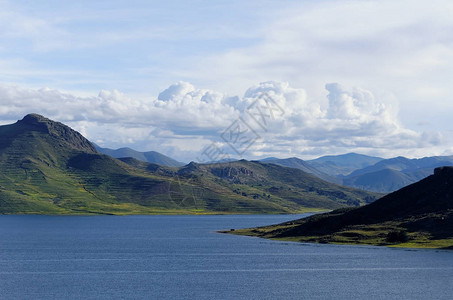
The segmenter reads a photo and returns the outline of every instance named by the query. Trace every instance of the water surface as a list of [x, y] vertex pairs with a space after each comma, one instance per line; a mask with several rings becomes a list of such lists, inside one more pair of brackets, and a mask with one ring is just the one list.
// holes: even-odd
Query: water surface
[[265, 225], [297, 218], [293, 215], [229, 215], [221, 216], [0, 216], [0, 299], [110, 299], [114, 298], [155, 299], [334, 299], [344, 298], [375, 299], [403, 298], [410, 299], [450, 299], [453, 294], [453, 251], [395, 249], [376, 247], [305, 244], [275, 241], [216, 233], [217, 230]]

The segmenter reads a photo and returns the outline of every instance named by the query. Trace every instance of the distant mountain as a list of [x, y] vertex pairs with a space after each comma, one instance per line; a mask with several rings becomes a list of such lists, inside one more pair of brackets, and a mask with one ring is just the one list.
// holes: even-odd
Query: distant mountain
[[363, 174], [363, 175], [349, 177], [343, 179], [343, 185], [351, 186], [367, 190], [379, 192], [386, 193], [397, 190], [401, 188], [417, 181], [417, 178], [414, 178], [402, 172], [391, 169], [385, 169], [377, 171]]
[[360, 169], [356, 170], [343, 178], [343, 184], [372, 191], [385, 193], [392, 192], [412, 183], [416, 182], [432, 174], [434, 168], [442, 166], [453, 166], [453, 156], [437, 156], [433, 157], [427, 157], [419, 159], [410, 159], [403, 157], [399, 157], [382, 160], [373, 165]]
[[305, 161], [308, 163], [314, 168], [322, 172], [331, 176], [336, 176], [347, 175], [356, 170], [364, 168], [368, 166], [373, 165], [384, 159], [382, 158], [376, 157], [353, 153], [346, 154], [333, 156], [325, 156], [315, 159]]
[[442, 167], [435, 170], [434, 174], [418, 182], [401, 189], [363, 207], [352, 209], [341, 209], [328, 213], [271, 226], [245, 230], [239, 230], [232, 233], [307, 242], [357, 244], [384, 245], [396, 245], [404, 247], [453, 248], [453, 167]]
[[261, 159], [258, 161], [264, 162], [273, 161], [275, 160], [279, 160], [279, 158], [273, 157], [268, 157], [266, 158]]
[[422, 169], [428, 168], [431, 174], [434, 168], [438, 166], [442, 166], [444, 164], [453, 164], [453, 156], [447, 156], [427, 157], [419, 159], [410, 159], [403, 157], [399, 156], [394, 158], [384, 159], [380, 161], [375, 164], [356, 170], [346, 177], [352, 177], [368, 173], [382, 170], [386, 169], [390, 169], [398, 171], [402, 171], [406, 173], [410, 173], [417, 170]]
[[285, 159], [271, 158], [267, 158], [259, 161], [267, 163], [271, 163], [282, 166], [299, 169], [303, 171], [311, 174], [326, 181], [333, 183], [340, 184], [342, 183], [342, 180], [333, 176], [331, 176], [325, 173], [320, 171], [312, 166], [313, 165], [295, 157]]
[[108, 155], [115, 158], [131, 157], [139, 160], [151, 163], [159, 164], [164, 166], [177, 167], [183, 166], [184, 164], [173, 159], [158, 152], [152, 151], [144, 152], [140, 152], [127, 147], [122, 148], [118, 149], [102, 148], [95, 144], [96, 149], [101, 153]]
[[330, 184], [300, 170], [256, 162], [243, 161], [221, 164], [203, 165], [192, 163], [182, 167], [167, 167], [130, 158], [116, 159], [98, 152], [93, 145], [79, 133], [65, 125], [35, 114], [29, 114], [15, 124], [0, 126], [0, 214], [111, 214], [252, 213], [293, 213], [316, 209], [331, 209], [348, 206], [356, 206], [374, 201], [379, 195], [357, 189]]

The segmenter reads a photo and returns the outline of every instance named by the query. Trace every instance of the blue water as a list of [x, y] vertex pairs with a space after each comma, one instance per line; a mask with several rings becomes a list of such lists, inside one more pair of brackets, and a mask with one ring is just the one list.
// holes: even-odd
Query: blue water
[[223, 216], [0, 216], [0, 299], [110, 299], [114, 298], [153, 299], [335, 299], [349, 298], [370, 299], [451, 299], [453, 295], [453, 251], [395, 249], [375, 247], [324, 245], [291, 243], [222, 234], [217, 234], [216, 230], [264, 225], [293, 219], [298, 216], [279, 215], [237, 216]]

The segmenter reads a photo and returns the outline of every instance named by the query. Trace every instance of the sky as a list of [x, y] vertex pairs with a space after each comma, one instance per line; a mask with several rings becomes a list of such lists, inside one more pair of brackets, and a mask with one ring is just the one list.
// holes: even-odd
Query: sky
[[100, 146], [112, 148], [128, 147], [141, 151], [157, 151], [184, 162], [210, 160], [229, 157], [252, 159], [268, 157], [311, 159], [319, 156], [353, 152], [384, 157], [406, 156], [411, 158], [435, 155], [453, 155], [453, 26], [453, 2], [444, 0], [422, 1], [351, 1], [230, 0], [182, 1], [130, 1], [0, 0], [0, 124], [12, 123], [33, 112], [67, 124]]

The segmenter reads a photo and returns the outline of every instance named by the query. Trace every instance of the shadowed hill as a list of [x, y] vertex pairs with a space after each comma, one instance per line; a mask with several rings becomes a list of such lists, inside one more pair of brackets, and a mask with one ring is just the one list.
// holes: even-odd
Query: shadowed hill
[[[78, 132], [73, 130], [69, 127], [59, 122], [52, 121], [44, 117], [37, 114], [29, 114], [15, 124], [0, 126], [0, 151], [6, 151], [8, 146], [13, 146], [14, 150], [21, 151], [24, 153], [33, 152], [35, 148], [39, 153], [40, 149], [33, 144], [38, 142], [40, 136], [46, 136], [48, 143], [58, 148], [65, 148], [93, 153], [97, 153], [97, 152], [94, 146]], [[29, 144], [34, 147], [28, 147]]]
[[382, 160], [382, 158], [353, 153], [347, 153], [347, 154], [332, 156], [325, 156], [315, 159], [306, 161], [307, 163], [318, 170], [331, 176], [336, 176], [347, 175], [356, 170], [364, 168], [368, 166], [373, 165]]
[[395, 191], [416, 181], [412, 176], [406, 174], [396, 170], [390, 169], [383, 169], [378, 171], [367, 173], [357, 176], [345, 178], [343, 181], [343, 185], [351, 186], [367, 190], [379, 192], [386, 193], [390, 191]]
[[408, 247], [420, 247], [447, 248], [453, 246], [453, 167], [443, 167], [435, 169], [435, 174], [386, 196], [368, 205], [354, 209], [343, 209], [277, 225], [247, 230], [238, 230], [238, 234], [253, 235], [270, 238], [279, 238], [309, 242], [365, 244], [380, 245], [396, 245]]
[[184, 164], [173, 159], [156, 151], [140, 152], [127, 147], [123, 148], [115, 149], [103, 148], [96, 145], [96, 149], [101, 153], [111, 156], [115, 158], [124, 158], [129, 157], [146, 162], [158, 164], [165, 166], [176, 167], [180, 167], [184, 165]]

